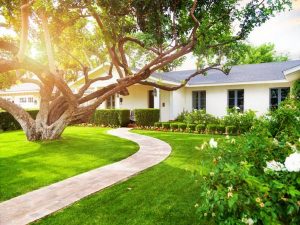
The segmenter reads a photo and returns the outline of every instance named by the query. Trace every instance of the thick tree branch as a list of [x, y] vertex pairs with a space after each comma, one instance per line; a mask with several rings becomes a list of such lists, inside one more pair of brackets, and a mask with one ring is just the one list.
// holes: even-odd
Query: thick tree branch
[[25, 52], [27, 47], [28, 38], [29, 22], [29, 8], [30, 4], [28, 0], [22, 0], [21, 13], [21, 21], [22, 19], [21, 25], [22, 27], [21, 32], [20, 45], [19, 50], [17, 56], [19, 61], [22, 62], [25, 56]]
[[56, 72], [55, 62], [54, 58], [53, 49], [52, 47], [50, 33], [48, 27], [48, 20], [44, 13], [45, 12], [40, 12], [39, 16], [40, 16], [42, 24], [42, 25], [44, 32], [44, 37], [46, 48], [47, 55], [48, 59], [49, 69], [52, 74], [55, 74]]

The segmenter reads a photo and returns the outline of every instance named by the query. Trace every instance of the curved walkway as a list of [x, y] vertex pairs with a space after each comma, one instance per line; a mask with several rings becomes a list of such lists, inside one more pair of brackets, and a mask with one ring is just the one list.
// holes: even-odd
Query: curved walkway
[[117, 128], [119, 129], [110, 130], [109, 133], [110, 134], [136, 142], [140, 147], [138, 152], [125, 159], [115, 163], [95, 169], [90, 171], [67, 179], [39, 189], [0, 203], [0, 225], [16, 225], [27, 224], [48, 215], [69, 205], [85, 197], [117, 183], [121, 182], [142, 171], [159, 163], [168, 157], [171, 152], [171, 147], [166, 143], [160, 140], [150, 137], [132, 133], [129, 132], [130, 128]]

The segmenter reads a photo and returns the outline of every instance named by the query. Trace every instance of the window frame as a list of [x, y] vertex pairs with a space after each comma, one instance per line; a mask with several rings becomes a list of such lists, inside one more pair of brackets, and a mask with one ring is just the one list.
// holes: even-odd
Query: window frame
[[[195, 91], [192, 91], [192, 109], [195, 110], [205, 110], [206, 112], [206, 104], [207, 106], [206, 102], [207, 96], [206, 98], [207, 94], [206, 96], [206, 90], [199, 90]], [[196, 108], [194, 106], [194, 94], [196, 94], [197, 92], [197, 99], [198, 97], [197, 105], [200, 107]], [[201, 101], [202, 99], [202, 93], [204, 93], [204, 103], [203, 105]]]
[[[228, 89], [227, 92], [227, 108], [230, 109], [234, 108], [235, 107], [239, 107], [239, 111], [242, 112], [244, 112], [245, 106], [245, 89]], [[242, 108], [238, 106], [238, 93], [239, 91], [243, 91], [243, 105], [242, 105], [243, 107]], [[230, 91], [234, 91], [234, 106], [232, 107], [229, 106], [229, 95]]]
[[[282, 99], [282, 89], [288, 89], [288, 94], [290, 93], [290, 89], [292, 88], [289, 87], [273, 87], [269, 88], [269, 108], [270, 110], [275, 109], [277, 109], [281, 102], [285, 100], [287, 97], [283, 100]], [[276, 89], [278, 90], [277, 102], [277, 106], [275, 107], [274, 108], [271, 102], [272, 90], [273, 90]]]
[[111, 95], [106, 101], [106, 108], [109, 109], [115, 109], [116, 105], [116, 96], [115, 95]]

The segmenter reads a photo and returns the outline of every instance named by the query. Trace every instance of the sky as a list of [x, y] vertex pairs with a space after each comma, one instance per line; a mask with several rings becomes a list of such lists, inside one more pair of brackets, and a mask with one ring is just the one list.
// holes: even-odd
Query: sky
[[[260, 45], [264, 43], [274, 43], [277, 52], [283, 54], [287, 54], [290, 60], [300, 59], [300, 0], [293, 0], [293, 9], [290, 11], [286, 11], [278, 14], [274, 17], [269, 20], [264, 24], [260, 27], [255, 28], [249, 36], [247, 40], [250, 44], [256, 45]], [[195, 69], [195, 60], [190, 54], [186, 60], [183, 64], [178, 70]]]

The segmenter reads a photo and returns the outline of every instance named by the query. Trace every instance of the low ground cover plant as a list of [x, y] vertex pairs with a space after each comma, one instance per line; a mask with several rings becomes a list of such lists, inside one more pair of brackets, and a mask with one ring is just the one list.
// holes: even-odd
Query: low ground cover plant
[[300, 105], [298, 100], [290, 99], [282, 104], [278, 110], [270, 112], [268, 115], [255, 121], [249, 132], [237, 139], [229, 136], [208, 142], [203, 142], [197, 147], [206, 157], [210, 157], [215, 166], [203, 177], [199, 202], [202, 202], [197, 207], [197, 213], [206, 224], [300, 224], [300, 138]]

